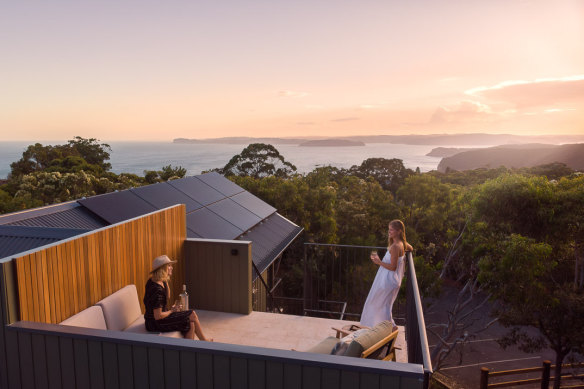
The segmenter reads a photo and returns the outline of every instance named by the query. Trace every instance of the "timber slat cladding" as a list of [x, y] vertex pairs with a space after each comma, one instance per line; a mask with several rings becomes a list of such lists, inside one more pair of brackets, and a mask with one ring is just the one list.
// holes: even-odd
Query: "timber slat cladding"
[[174, 269], [171, 285], [172, 294], [171, 298], [176, 298], [184, 281], [184, 250], [183, 246], [186, 236], [185, 205], [179, 205], [119, 224], [98, 230], [93, 233], [76, 238], [36, 251], [15, 259], [21, 320], [51, 323], [55, 324], [92, 305], [112, 293], [129, 284], [135, 284], [141, 301], [153, 258], [165, 253], [171, 258], [178, 261]]

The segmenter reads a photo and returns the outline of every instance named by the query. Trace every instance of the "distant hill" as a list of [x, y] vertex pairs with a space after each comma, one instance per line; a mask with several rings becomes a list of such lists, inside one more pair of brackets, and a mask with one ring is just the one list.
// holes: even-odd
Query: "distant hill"
[[559, 145], [539, 144], [509, 145], [478, 149], [462, 152], [449, 157], [443, 158], [439, 164], [437, 170], [444, 173], [448, 169], [461, 171], [482, 168], [496, 168], [503, 166], [510, 168], [532, 167], [556, 162], [563, 163], [575, 170], [584, 171], [584, 143], [574, 144]]
[[427, 152], [426, 156], [445, 158], [443, 157], [449, 157], [459, 153], [472, 150], [476, 149], [474, 148], [455, 148], [441, 147], [440, 147], [432, 149], [428, 154]]
[[344, 139], [324, 139], [320, 140], [312, 140], [301, 143], [299, 146], [304, 147], [339, 147], [360, 146], [365, 146], [365, 143], [360, 141], [356, 141]]
[[[347, 136], [342, 139], [366, 143], [384, 143], [418, 145], [457, 146], [477, 146], [482, 145], [487, 146], [507, 144], [544, 143], [552, 144], [584, 142], [584, 135], [554, 135], [532, 136], [523, 136], [507, 134], [497, 134], [470, 133], [466, 134], [442, 134], [420, 135], [381, 135]], [[300, 144], [311, 140], [340, 139], [331, 137], [308, 136], [303, 138], [251, 137], [231, 137], [199, 139], [175, 138], [172, 143], [217, 144], [237, 144], [264, 143], [276, 145], [277, 144]]]

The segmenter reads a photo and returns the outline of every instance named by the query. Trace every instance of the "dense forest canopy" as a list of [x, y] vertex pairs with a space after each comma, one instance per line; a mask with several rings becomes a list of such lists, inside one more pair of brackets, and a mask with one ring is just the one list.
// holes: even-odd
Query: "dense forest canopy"
[[[555, 351], [560, 364], [568, 354], [582, 354], [584, 348], [584, 175], [557, 163], [532, 168], [514, 169], [505, 168], [423, 173], [406, 168], [400, 159], [371, 158], [347, 170], [327, 165], [302, 175], [271, 145], [251, 144], [222, 167], [215, 169], [260, 198], [277, 208], [278, 212], [304, 228], [304, 241], [379, 246], [386, 245], [386, 225], [392, 219], [400, 218], [406, 223], [408, 241], [415, 247], [415, 260], [422, 293], [426, 296], [437, 296], [441, 280], [447, 278], [472, 291], [480, 291], [495, 300], [493, 313], [511, 332], [500, 342], [504, 345], [517, 344], [531, 352], [547, 345]], [[114, 174], [109, 171], [109, 146], [96, 140], [77, 137], [63, 145], [54, 146], [30, 145], [20, 160], [13, 163], [11, 176], [0, 188], [0, 212], [8, 212], [183, 177], [187, 171], [181, 167], [164, 166], [160, 171], [145, 171], [143, 177], [131, 174]], [[288, 282], [283, 283], [286, 294], [298, 294], [302, 281], [302, 271], [296, 263], [283, 265]], [[536, 327], [541, 335], [536, 339], [529, 337], [521, 328]], [[301, 241], [289, 249], [300, 251]]]

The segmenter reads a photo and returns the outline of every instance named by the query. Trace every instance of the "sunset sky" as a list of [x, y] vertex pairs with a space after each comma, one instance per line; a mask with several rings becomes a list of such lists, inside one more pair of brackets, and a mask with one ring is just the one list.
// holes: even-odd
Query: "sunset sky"
[[584, 134], [584, 0], [409, 0], [337, 0], [123, 1], [21, 1], [4, 2], [0, 14], [0, 140], [65, 140], [77, 135], [105, 140], [170, 140], [175, 137], [202, 138], [230, 136], [334, 136], [388, 134], [426, 134], [471, 132], [527, 134]]

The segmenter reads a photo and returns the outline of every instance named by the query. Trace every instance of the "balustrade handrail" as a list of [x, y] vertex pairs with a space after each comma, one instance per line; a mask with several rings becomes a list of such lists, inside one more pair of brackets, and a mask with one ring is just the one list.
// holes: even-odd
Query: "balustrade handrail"
[[427, 339], [426, 328], [423, 313], [421, 299], [419, 291], [412, 253], [410, 250], [406, 253], [408, 264], [408, 277], [411, 277], [412, 289], [418, 326], [424, 370], [426, 374], [432, 374], [432, 364], [429, 351], [429, 347]]
[[[408, 362], [422, 365], [424, 372], [424, 388], [428, 388], [430, 376], [433, 372], [428, 343], [420, 293], [418, 287], [412, 252], [406, 252], [407, 269], [406, 324], [406, 339], [408, 346]], [[384, 246], [370, 246], [348, 245], [304, 242], [304, 250], [305, 274], [307, 270], [306, 265], [308, 252], [307, 247], [320, 247], [348, 249], [388, 249]], [[304, 311], [324, 313], [324, 310], [315, 310], [309, 309], [305, 306]]]

